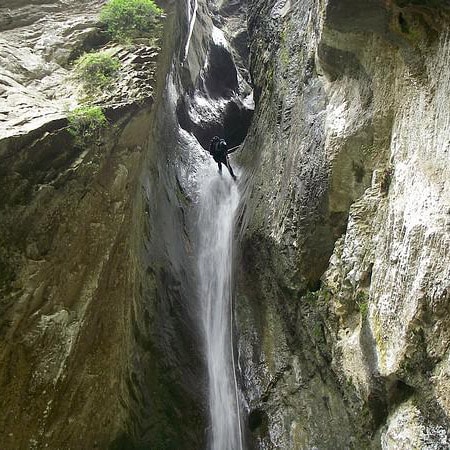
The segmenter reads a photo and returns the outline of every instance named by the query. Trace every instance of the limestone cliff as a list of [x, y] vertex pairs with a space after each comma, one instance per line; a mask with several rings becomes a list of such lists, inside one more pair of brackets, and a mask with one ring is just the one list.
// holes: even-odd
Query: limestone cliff
[[449, 150], [448, 103], [449, 25], [445, 2], [269, 1], [250, 1], [249, 26], [252, 77], [257, 95], [255, 117], [247, 139], [243, 161], [249, 177], [237, 302], [244, 389], [250, 410], [250, 423], [257, 448], [448, 448], [450, 411], [448, 401], [450, 235], [449, 230]]

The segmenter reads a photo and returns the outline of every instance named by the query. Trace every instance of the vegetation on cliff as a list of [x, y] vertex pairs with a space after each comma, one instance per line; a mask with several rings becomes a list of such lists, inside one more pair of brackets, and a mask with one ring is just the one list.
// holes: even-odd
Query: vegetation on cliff
[[98, 139], [100, 131], [108, 125], [108, 122], [101, 108], [97, 106], [84, 106], [77, 108], [70, 113], [68, 118], [69, 122], [69, 131], [75, 138], [76, 145], [83, 146], [94, 143]]
[[75, 64], [75, 77], [82, 85], [84, 90], [87, 95], [92, 95], [103, 90], [111, 85], [117, 74], [120, 67], [120, 63], [118, 59], [109, 55], [105, 50], [101, 52], [87, 53], [80, 57]]
[[120, 42], [127, 42], [135, 38], [148, 38], [153, 37], [159, 23], [159, 19], [162, 13], [162, 9], [155, 5], [154, 0], [110, 0], [104, 7], [101, 12], [101, 19], [107, 26], [108, 30], [114, 39]]
[[[110, 0], [101, 8], [100, 16], [107, 28], [111, 38], [120, 44], [147, 45], [155, 44], [160, 35], [160, 20], [163, 10], [154, 4], [154, 0]], [[111, 54], [116, 50], [102, 50], [86, 53], [77, 59], [74, 64], [74, 79], [81, 84], [83, 97], [79, 99], [83, 103], [94, 103], [98, 103], [98, 99], [103, 96], [104, 92], [111, 88], [114, 81], [120, 81], [119, 70], [121, 66], [121, 61]]]

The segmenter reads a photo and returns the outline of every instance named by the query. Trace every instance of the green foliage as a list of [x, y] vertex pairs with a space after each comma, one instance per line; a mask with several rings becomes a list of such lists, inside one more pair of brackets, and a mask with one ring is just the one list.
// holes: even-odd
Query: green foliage
[[304, 295], [304, 299], [309, 302], [313, 302], [322, 301], [328, 302], [331, 298], [331, 292], [323, 286], [318, 290], [316, 291], [307, 291]]
[[313, 331], [313, 335], [316, 339], [320, 339], [323, 337], [323, 333], [322, 326], [320, 323], [316, 323], [314, 326]]
[[153, 0], [109, 0], [109, 2], [105, 5], [101, 11], [100, 18], [106, 25], [113, 38], [119, 41], [129, 41], [135, 38], [148, 38], [153, 36], [159, 23], [159, 20], [163, 10], [156, 6]]
[[108, 122], [101, 108], [96, 106], [84, 106], [77, 108], [70, 113], [68, 117], [69, 123], [69, 131], [75, 138], [76, 145], [81, 146], [85, 146], [94, 143], [99, 137], [101, 130], [105, 128], [108, 124]]
[[364, 302], [359, 304], [359, 307], [361, 315], [364, 318], [366, 318], [368, 313], [368, 302]]
[[100, 92], [110, 86], [115, 78], [120, 67], [120, 63], [118, 59], [111, 56], [106, 52], [86, 53], [75, 61], [75, 78], [82, 83], [84, 90], [89, 96]]
[[309, 302], [313, 302], [313, 303], [317, 301], [318, 299], [319, 294], [318, 291], [307, 291], [305, 295], [304, 296], [305, 300]]
[[331, 301], [330, 300], [332, 296], [331, 292], [325, 288], [322, 288], [321, 291], [321, 296], [325, 302]]
[[357, 295], [356, 296], [356, 302], [362, 318], [365, 320], [368, 314], [368, 294], [364, 291], [358, 291]]

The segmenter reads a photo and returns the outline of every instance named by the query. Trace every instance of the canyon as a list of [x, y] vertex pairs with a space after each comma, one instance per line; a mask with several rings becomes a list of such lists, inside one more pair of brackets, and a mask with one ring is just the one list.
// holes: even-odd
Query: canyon
[[[450, 445], [450, 108], [450, 4], [445, 0], [167, 0], [158, 2], [164, 10], [163, 31], [158, 43], [113, 44], [98, 17], [103, 0], [4, 0], [0, 4], [0, 407], [0, 448], [218, 449], [222, 447], [256, 449], [447, 449]], [[68, 129], [68, 114], [80, 101], [72, 63], [84, 52], [105, 47], [121, 61], [120, 82], [94, 102], [101, 106], [110, 125], [95, 142], [80, 147]], [[240, 146], [229, 158], [238, 178], [234, 184], [225, 168], [221, 178], [207, 148], [213, 135], [223, 136], [231, 147]]]

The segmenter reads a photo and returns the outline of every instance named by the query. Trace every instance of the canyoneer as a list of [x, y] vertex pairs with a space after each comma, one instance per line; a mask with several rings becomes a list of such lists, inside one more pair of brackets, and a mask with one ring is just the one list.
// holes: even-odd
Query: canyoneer
[[210, 145], [209, 152], [218, 164], [219, 173], [222, 174], [222, 163], [226, 166], [232, 178], [236, 181], [236, 177], [234, 174], [228, 158], [228, 155], [236, 150], [239, 146], [228, 149], [226, 141], [218, 136], [214, 136], [211, 141]]

